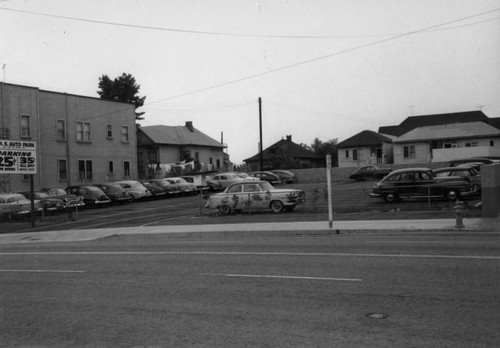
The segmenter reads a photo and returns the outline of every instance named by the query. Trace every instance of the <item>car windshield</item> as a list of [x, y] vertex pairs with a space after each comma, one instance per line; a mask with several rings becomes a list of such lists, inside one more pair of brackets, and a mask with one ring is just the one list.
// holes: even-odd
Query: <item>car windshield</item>
[[37, 192], [36, 194], [35, 192], [35, 197], [40, 198], [46, 198], [51, 196], [48, 193], [44, 192]]
[[9, 198], [7, 200], [8, 203], [17, 202], [22, 200], [26, 200], [26, 198], [22, 195], [18, 194], [20, 195], [16, 195]]
[[268, 182], [262, 182], [258, 185], [260, 185], [263, 191], [269, 191], [274, 190], [274, 187]]

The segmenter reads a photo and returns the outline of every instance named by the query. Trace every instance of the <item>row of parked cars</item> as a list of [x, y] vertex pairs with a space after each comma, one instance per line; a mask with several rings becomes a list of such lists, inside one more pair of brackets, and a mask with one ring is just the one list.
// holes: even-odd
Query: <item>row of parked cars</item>
[[[120, 204], [142, 200], [178, 195], [194, 194], [199, 190], [193, 183], [189, 183], [184, 178], [177, 177], [173, 178], [154, 179], [145, 181], [128, 180], [92, 185], [75, 185], [65, 188], [55, 188], [43, 189], [33, 193], [34, 209], [36, 214], [42, 212], [46, 213], [69, 210], [79, 207], [97, 207], [115, 203]], [[10, 219], [31, 215], [31, 192], [20, 192], [18, 193], [0, 193], [0, 219]]]
[[[289, 183], [295, 181], [295, 175], [288, 171], [274, 171], [276, 172], [226, 173], [221, 173], [207, 179], [206, 185], [195, 185], [193, 177], [173, 177], [138, 181], [130, 180], [121, 181], [90, 185], [75, 185], [64, 188], [57, 188], [43, 189], [33, 193], [34, 209], [36, 213], [45, 213], [72, 210], [78, 207], [96, 207], [108, 205], [113, 203], [120, 204], [143, 200], [182, 195], [189, 195], [198, 193], [200, 189], [219, 191], [224, 189], [233, 183], [251, 181], [258, 182], [262, 180], [274, 184]], [[20, 192], [18, 193], [0, 193], [0, 219], [11, 219], [31, 215], [31, 192]]]
[[373, 187], [370, 197], [375, 198], [382, 198], [387, 202], [393, 202], [400, 201], [405, 198], [416, 198], [420, 197], [431, 198], [444, 198], [450, 200], [456, 200], [461, 198], [481, 196], [481, 165], [488, 164], [500, 163], [500, 158], [490, 158], [476, 157], [472, 158], [450, 161], [448, 166], [434, 169], [424, 168], [406, 168], [392, 171], [391, 169], [383, 168], [379, 168], [375, 166], [366, 166], [359, 169], [351, 174], [350, 178], [358, 181], [370, 178], [383, 178]]

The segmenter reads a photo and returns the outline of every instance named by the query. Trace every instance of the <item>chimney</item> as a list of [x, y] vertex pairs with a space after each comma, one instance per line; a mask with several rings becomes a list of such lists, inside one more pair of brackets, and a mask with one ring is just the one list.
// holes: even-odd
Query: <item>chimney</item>
[[292, 142], [292, 135], [288, 135], [287, 134], [286, 139], [288, 142]]
[[185, 126], [187, 128], [192, 132], [194, 132], [193, 122], [191, 121], [186, 121]]

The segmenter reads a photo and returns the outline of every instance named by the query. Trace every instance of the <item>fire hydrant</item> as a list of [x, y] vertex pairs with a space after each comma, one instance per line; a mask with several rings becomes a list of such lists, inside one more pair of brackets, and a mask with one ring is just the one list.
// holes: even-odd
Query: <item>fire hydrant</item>
[[455, 228], [464, 228], [463, 221], [463, 217], [462, 212], [464, 209], [464, 207], [463, 202], [457, 200], [454, 207], [455, 211], [456, 224]]

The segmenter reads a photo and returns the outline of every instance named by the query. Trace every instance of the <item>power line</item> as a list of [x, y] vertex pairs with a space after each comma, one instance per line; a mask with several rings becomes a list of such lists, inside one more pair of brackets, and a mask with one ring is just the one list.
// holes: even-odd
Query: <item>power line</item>
[[[97, 24], [123, 27], [150, 30], [163, 31], [188, 34], [197, 34], [219, 36], [257, 38], [297, 39], [343, 39], [362, 38], [396, 36], [406, 34], [389, 34], [345, 35], [292, 35], [252, 34], [247, 34], [223, 32], [203, 31], [160, 27], [122, 23], [97, 20], [52, 14], [32, 11], [22, 10], [0, 7], [0, 10], [47, 17], [61, 19]], [[449, 30], [472, 25], [481, 24], [490, 21], [500, 19], [500, 17], [495, 18], [473, 23], [466, 24], [461, 26], [437, 29], [435, 30]], [[498, 10], [492, 10], [478, 15], [481, 15], [487, 14]], [[428, 29], [424, 31], [432, 32], [433, 30]]]
[[[496, 8], [491, 10], [476, 14], [437, 24], [401, 34], [388, 38], [375, 41], [343, 50], [291, 64], [259, 73], [250, 75], [213, 85], [169, 97], [146, 103], [142, 107], [160, 103], [174, 99], [207, 91], [259, 77], [286, 70], [300, 66], [323, 60], [347, 53], [398, 39], [404, 37], [439, 28], [448, 25], [463, 21], [495, 12], [500, 11], [500, 8]], [[111, 112], [96, 115], [77, 121], [79, 122], [121, 112], [116, 110]], [[121, 111], [125, 111], [128, 109], [124, 109]]]

